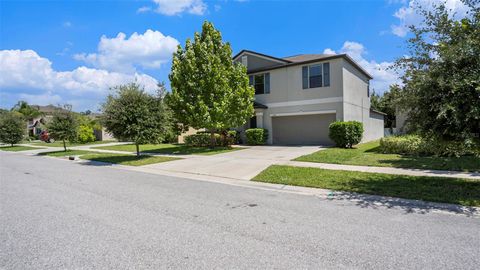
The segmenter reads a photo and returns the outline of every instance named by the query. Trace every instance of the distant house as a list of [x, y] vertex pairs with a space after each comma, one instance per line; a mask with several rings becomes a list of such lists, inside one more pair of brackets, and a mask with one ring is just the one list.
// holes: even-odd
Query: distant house
[[304, 54], [281, 58], [247, 50], [243, 50], [234, 56], [233, 60], [246, 66], [251, 85], [255, 88], [255, 115], [244, 128], [266, 128], [269, 132], [268, 144], [333, 144], [328, 135], [330, 123], [337, 120], [344, 121], [356, 120], [362, 122], [364, 127], [364, 142], [378, 139], [384, 136], [384, 113], [373, 110], [370, 105], [370, 91], [369, 87], [372, 76], [350, 57], [345, 54]]

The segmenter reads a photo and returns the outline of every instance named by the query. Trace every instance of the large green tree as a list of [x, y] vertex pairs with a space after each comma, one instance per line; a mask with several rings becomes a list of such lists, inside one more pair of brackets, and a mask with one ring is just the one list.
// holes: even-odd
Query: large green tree
[[397, 97], [401, 88], [395, 84], [391, 85], [389, 90], [383, 93], [383, 95], [379, 95], [373, 92], [371, 96], [371, 107], [376, 110], [386, 113], [385, 119], [384, 128], [392, 128], [395, 126], [396, 114], [396, 109], [398, 105], [397, 101]]
[[6, 112], [1, 114], [0, 115], [0, 142], [10, 144], [13, 146], [14, 144], [19, 142], [22, 140], [25, 133], [25, 123], [23, 117], [20, 113], [14, 112]]
[[20, 101], [12, 107], [12, 111], [14, 111], [18, 112], [23, 115], [26, 120], [30, 120], [37, 117], [41, 116], [42, 114], [38, 109], [30, 105], [25, 101]]
[[107, 131], [113, 134], [114, 138], [131, 141], [135, 143], [137, 156], [141, 155], [139, 146], [142, 144], [155, 143], [161, 143], [164, 138], [171, 129], [171, 114], [164, 101], [165, 93], [163, 84], [160, 84], [156, 95], [147, 94], [142, 86], [136, 83], [122, 85], [112, 88], [116, 92], [108, 96], [106, 101], [102, 106], [102, 122]]
[[169, 76], [172, 90], [169, 102], [177, 118], [182, 124], [196, 128], [207, 128], [211, 134], [211, 147], [214, 147], [215, 141], [214, 133], [222, 131], [245, 124], [254, 112], [253, 106], [254, 90], [249, 84], [245, 66], [232, 62], [232, 51], [229, 43], [223, 43], [221, 33], [215, 29], [212, 23], [205, 21], [201, 33], [195, 33], [193, 42], [188, 38], [184, 48], [179, 46], [173, 57], [172, 69]]
[[63, 142], [64, 151], [67, 151], [66, 145], [66, 141], [75, 141], [77, 137], [78, 124], [78, 120], [70, 105], [64, 105], [62, 109], [57, 109], [53, 114], [52, 118], [47, 125], [47, 129], [50, 137]]
[[437, 5], [433, 11], [421, 10], [417, 11], [425, 17], [421, 26], [411, 26], [412, 36], [408, 41], [409, 55], [396, 60], [396, 67], [405, 73], [402, 77], [403, 85], [398, 103], [399, 107], [408, 113], [407, 122], [410, 129], [426, 135], [436, 136], [449, 140], [463, 140], [478, 136], [480, 132], [480, 0], [463, 0], [464, 4], [469, 7], [469, 11], [465, 18], [458, 20], [453, 19], [444, 4]]

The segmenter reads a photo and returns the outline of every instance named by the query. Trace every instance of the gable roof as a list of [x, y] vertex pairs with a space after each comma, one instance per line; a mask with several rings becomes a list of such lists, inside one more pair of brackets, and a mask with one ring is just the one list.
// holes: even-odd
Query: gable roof
[[248, 71], [251, 73], [265, 71], [284, 67], [311, 63], [323, 60], [328, 60], [332, 59], [343, 58], [351, 64], [367, 77], [370, 79], [374, 78], [354, 60], [346, 54], [302, 54], [280, 58], [275, 57], [251, 51], [247, 50], [242, 50], [233, 57], [233, 60], [235, 60], [244, 53], [247, 53], [257, 55], [268, 58], [278, 61], [283, 61], [283, 64], [275, 66]]

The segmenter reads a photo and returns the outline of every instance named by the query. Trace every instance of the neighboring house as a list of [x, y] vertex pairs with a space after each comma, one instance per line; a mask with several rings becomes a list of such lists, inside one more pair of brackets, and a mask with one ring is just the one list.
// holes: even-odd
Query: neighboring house
[[328, 135], [330, 123], [337, 120], [344, 121], [355, 120], [363, 123], [365, 132], [363, 138], [364, 142], [378, 139], [384, 136], [384, 113], [372, 110], [370, 106], [370, 97], [369, 82], [373, 77], [346, 54], [329, 55], [325, 54], [308, 54], [279, 58], [247, 50], [242, 50], [232, 59], [245, 65], [249, 76], [251, 85], [255, 88], [255, 115], [244, 128], [251, 128], [255, 127], [268, 129], [269, 133], [268, 144], [333, 144]]
[[46, 129], [46, 123], [48, 123], [53, 116], [54, 112], [57, 110], [65, 110], [62, 108], [51, 105], [44, 106], [38, 105], [32, 105], [30, 106], [38, 110], [41, 114], [41, 115], [35, 118], [28, 120], [27, 127], [28, 131], [28, 135], [34, 137], [38, 137], [38, 136], [42, 131]]

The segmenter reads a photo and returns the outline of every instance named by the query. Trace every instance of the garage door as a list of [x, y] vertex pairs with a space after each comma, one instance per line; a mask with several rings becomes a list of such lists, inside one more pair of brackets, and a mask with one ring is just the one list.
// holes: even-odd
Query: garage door
[[282, 144], [286, 145], [290, 144], [323, 145], [332, 144], [332, 142], [328, 136], [328, 127], [330, 123], [336, 120], [336, 114], [318, 114], [316, 115], [286, 116], [272, 117], [273, 141], [274, 144]]

